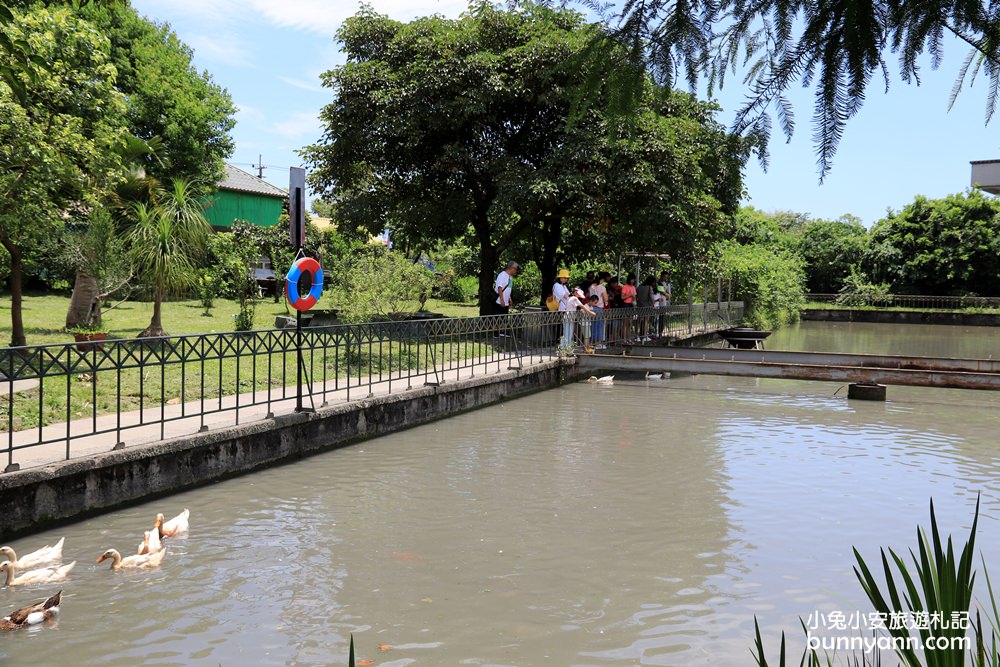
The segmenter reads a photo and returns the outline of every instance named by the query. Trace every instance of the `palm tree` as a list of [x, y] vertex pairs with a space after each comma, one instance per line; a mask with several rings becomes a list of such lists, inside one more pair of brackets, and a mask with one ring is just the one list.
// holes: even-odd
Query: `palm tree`
[[[110, 212], [119, 231], [128, 230], [132, 224], [130, 213], [135, 203], [140, 202], [150, 203], [160, 188], [160, 182], [146, 171], [147, 164], [163, 167], [164, 163], [158, 155], [162, 147], [161, 138], [153, 136], [148, 142], [131, 135], [127, 135], [112, 149], [120, 157], [122, 164], [119, 179], [110, 192], [104, 209], [92, 211], [87, 232], [77, 238], [71, 254], [77, 267], [76, 276], [66, 319], [66, 327], [100, 325], [102, 300], [108, 296], [106, 289], [110, 285], [102, 285], [100, 273], [106, 269], [109, 261], [116, 259], [107, 253], [93, 253], [95, 237], [106, 246], [111, 237], [105, 228], [93, 229], [94, 215], [103, 220], [103, 210]], [[120, 286], [118, 281], [111, 281], [111, 286]]]
[[192, 284], [195, 276], [195, 262], [205, 249], [211, 228], [202, 211], [203, 205], [196, 195], [196, 188], [189, 179], [178, 178], [171, 181], [171, 187], [155, 196], [153, 203], [137, 202], [132, 209], [134, 225], [127, 235], [133, 262], [142, 279], [152, 288], [154, 309], [149, 326], [138, 335], [141, 337], [165, 336], [161, 315], [163, 298]]

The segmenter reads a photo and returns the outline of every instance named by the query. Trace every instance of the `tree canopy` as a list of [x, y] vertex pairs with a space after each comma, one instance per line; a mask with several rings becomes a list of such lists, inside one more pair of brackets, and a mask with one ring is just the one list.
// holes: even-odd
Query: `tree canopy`
[[157, 160], [149, 160], [146, 166], [151, 175], [161, 179], [182, 177], [203, 185], [214, 185], [222, 173], [224, 159], [232, 153], [234, 147], [230, 132], [235, 124], [235, 107], [227, 91], [215, 83], [208, 72], [199, 72], [192, 63], [192, 50], [177, 37], [168, 24], [156, 24], [142, 17], [127, 3], [92, 3], [80, 9], [81, 15], [103, 32], [110, 41], [112, 61], [118, 72], [117, 87], [127, 98], [127, 121], [130, 133], [146, 142], [159, 138]]
[[977, 190], [970, 191], [934, 200], [919, 196], [900, 211], [892, 213], [874, 226], [871, 232], [871, 245], [866, 251], [863, 265], [873, 280], [887, 282], [896, 293], [943, 295], [1000, 295], [1000, 201]]
[[94, 184], [106, 186], [120, 163], [113, 147], [124, 134], [124, 97], [114, 88], [115, 70], [109, 61], [109, 43], [97, 30], [65, 9], [37, 9], [25, 14], [14, 12], [12, 22], [3, 27], [7, 34], [30, 45], [31, 51], [46, 62], [45, 76], [34, 77], [30, 72], [20, 72], [25, 97], [18, 97], [8, 84], [0, 82], [0, 243], [9, 255], [12, 305], [12, 345], [26, 344], [21, 312], [22, 269], [25, 253], [46, 239], [58, 236], [67, 215], [83, 212], [96, 202]]
[[[323, 75], [324, 85], [334, 90], [334, 101], [323, 110], [324, 139], [304, 151], [315, 189], [335, 206], [339, 220], [375, 233], [390, 228], [396, 241], [418, 246], [471, 234], [479, 246], [481, 310], [485, 310], [502, 257], [522, 238], [532, 241], [545, 284], [551, 285], [556, 263], [576, 238], [591, 244], [612, 241], [627, 249], [664, 245], [685, 253], [720, 226], [723, 211], [735, 209], [742, 189], [741, 168], [749, 151], [743, 141], [730, 135], [712, 119], [715, 108], [685, 95], [644, 83], [641, 108], [631, 123], [610, 123], [603, 107], [603, 75], [624, 63], [623, 56], [600, 63], [583, 57], [598, 32], [577, 13], [527, 4], [509, 12], [482, 3], [455, 20], [434, 16], [401, 24], [366, 8], [347, 20], [338, 34], [348, 61]], [[582, 94], [583, 86], [598, 85], [597, 94]]]

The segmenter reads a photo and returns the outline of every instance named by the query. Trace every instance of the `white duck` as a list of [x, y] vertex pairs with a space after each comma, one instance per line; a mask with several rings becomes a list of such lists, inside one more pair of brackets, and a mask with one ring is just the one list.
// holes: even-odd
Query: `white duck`
[[148, 531], [144, 531], [144, 538], [137, 551], [137, 555], [142, 555], [154, 553], [161, 550], [161, 544], [158, 527], [154, 526], [154, 528]]
[[664, 374], [660, 373], [652, 374], [647, 371], [645, 375], [645, 380], [660, 380], [664, 378]]
[[59, 606], [61, 599], [61, 590], [54, 595], [39, 603], [26, 606], [12, 612], [0, 620], [0, 631], [9, 631], [36, 624], [54, 617], [59, 611]]
[[155, 526], [159, 531], [159, 538], [169, 537], [188, 532], [189, 519], [190, 511], [186, 508], [182, 513], [168, 521], [164, 523], [164, 517], [163, 513], [157, 514]]
[[142, 555], [134, 555], [123, 558], [120, 553], [115, 549], [108, 549], [95, 562], [100, 563], [108, 559], [112, 560], [110, 570], [129, 569], [147, 569], [158, 567], [162, 562], [167, 550], [161, 548], [158, 552]]
[[603, 385], [613, 385], [614, 375], [609, 376], [604, 376], [599, 378], [594, 376], [589, 377], [588, 380], [589, 383]]
[[19, 559], [11, 546], [4, 546], [0, 547], [0, 555], [16, 565], [18, 569], [25, 570], [61, 560], [63, 547], [65, 538], [61, 538], [55, 545], [51, 546], [47, 545], [33, 552], [24, 555]]
[[20, 576], [15, 576], [18, 569], [16, 565], [10, 561], [5, 561], [0, 566], [0, 571], [6, 572], [6, 576], [5, 585], [10, 586], [28, 584], [57, 582], [64, 580], [75, 565], [76, 560], [66, 565], [43, 568], [33, 570], [26, 572]]

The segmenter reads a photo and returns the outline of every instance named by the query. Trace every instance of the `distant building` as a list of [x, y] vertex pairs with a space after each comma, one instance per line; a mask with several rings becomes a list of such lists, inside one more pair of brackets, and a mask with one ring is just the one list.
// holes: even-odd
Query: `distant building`
[[971, 161], [972, 172], [971, 185], [980, 187], [984, 191], [995, 195], [1000, 194], [1000, 160], [982, 160], [980, 161]]
[[210, 223], [216, 231], [227, 230], [235, 220], [246, 220], [258, 226], [269, 227], [277, 224], [288, 198], [287, 192], [252, 174], [227, 163], [225, 167], [225, 177], [218, 185], [218, 192], [213, 196], [211, 205], [203, 212]]

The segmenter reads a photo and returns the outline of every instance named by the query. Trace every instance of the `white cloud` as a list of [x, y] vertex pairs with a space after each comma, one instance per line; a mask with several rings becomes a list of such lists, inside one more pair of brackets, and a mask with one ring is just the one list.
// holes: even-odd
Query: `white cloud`
[[288, 114], [285, 118], [272, 124], [268, 131], [287, 140], [310, 141], [318, 138], [321, 133], [321, 126], [317, 111], [297, 112]]
[[309, 91], [320, 93], [326, 93], [330, 92], [325, 89], [317, 82], [309, 82], [282, 76], [280, 80], [289, 85]]
[[237, 110], [236, 114], [239, 121], [262, 121], [265, 117], [262, 111], [252, 106], [241, 104], [237, 102], [236, 104]]
[[[331, 2], [327, 0], [283, 0], [279, 2], [272, 0], [251, 0], [249, 4], [276, 26], [287, 27], [333, 35], [346, 18], [356, 13], [361, 5], [361, 1], [349, 2]], [[377, 12], [383, 13], [395, 19], [407, 20], [420, 16], [439, 14], [451, 17], [456, 16], [469, 7], [466, 0], [387, 0], [375, 0], [371, 3]], [[213, 3], [225, 3], [229, 0], [209, 0]]]
[[252, 62], [252, 54], [244, 45], [242, 39], [230, 33], [207, 35], [195, 33], [187, 33], [184, 39], [194, 50], [200, 60], [222, 63], [237, 66], [246, 66]]
[[164, 3], [153, 0], [133, 0], [132, 4], [139, 10], [155, 20], [161, 20], [163, 15], [196, 19], [201, 19], [214, 22], [231, 21], [235, 17], [240, 16], [241, 3], [231, 0], [172, 0], [168, 3]]

